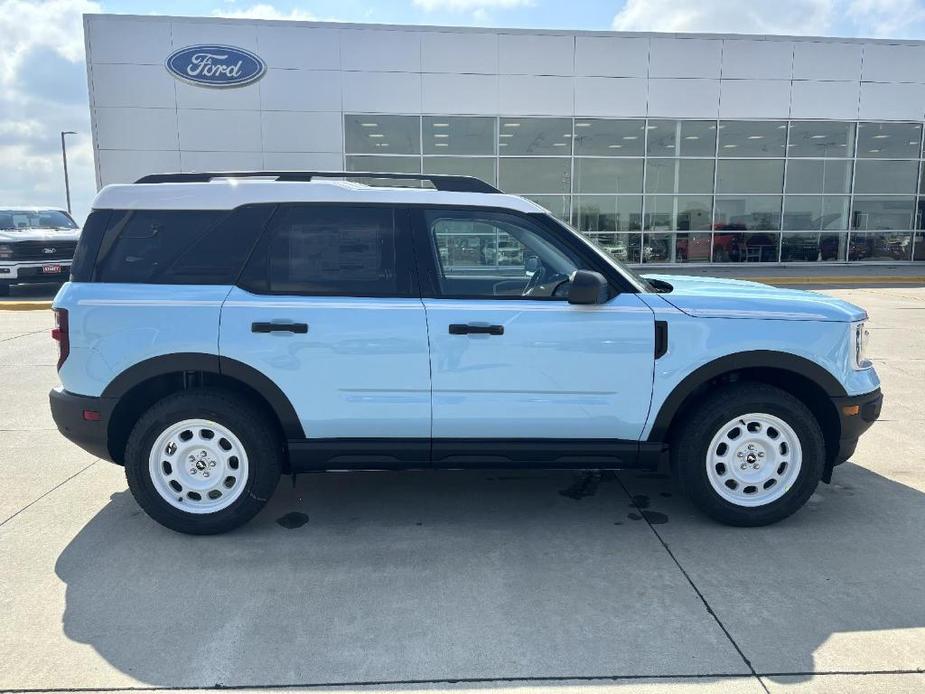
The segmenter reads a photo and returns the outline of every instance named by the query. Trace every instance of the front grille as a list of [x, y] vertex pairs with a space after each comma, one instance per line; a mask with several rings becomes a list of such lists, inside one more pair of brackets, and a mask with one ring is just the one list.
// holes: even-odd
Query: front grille
[[69, 260], [73, 258], [76, 246], [76, 241], [22, 241], [9, 243], [13, 253], [12, 260], [42, 261], [47, 260]]

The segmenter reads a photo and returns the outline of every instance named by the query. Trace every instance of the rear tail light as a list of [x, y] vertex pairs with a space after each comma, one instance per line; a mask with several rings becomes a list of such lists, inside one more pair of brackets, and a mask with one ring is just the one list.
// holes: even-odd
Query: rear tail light
[[59, 371], [69, 354], [69, 332], [68, 311], [65, 309], [54, 309], [55, 319], [55, 328], [51, 331], [52, 338], [58, 342], [59, 350], [59, 356], [57, 364], [57, 368]]

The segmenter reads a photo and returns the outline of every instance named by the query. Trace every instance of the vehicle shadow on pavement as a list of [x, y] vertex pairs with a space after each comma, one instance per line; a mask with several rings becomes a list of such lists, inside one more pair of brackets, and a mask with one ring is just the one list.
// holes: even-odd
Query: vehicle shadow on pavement
[[[188, 537], [164, 529], [143, 515], [128, 492], [119, 493], [83, 528], [58, 558], [55, 572], [67, 585], [63, 627], [69, 639], [92, 646], [113, 667], [148, 685], [170, 687], [251, 686], [388, 682], [396, 689], [418, 687], [421, 681], [695, 675], [722, 677], [751, 672], [688, 581], [688, 575], [759, 674], [809, 673], [815, 670], [900, 669], [924, 665], [920, 634], [897, 631], [886, 648], [867, 648], [871, 632], [925, 627], [925, 601], [921, 600], [925, 515], [922, 493], [848, 463], [836, 472], [837, 486], [821, 486], [808, 508], [778, 526], [756, 529], [727, 528], [703, 519], [665, 480], [646, 473], [492, 472], [356, 473], [300, 476], [295, 486], [285, 478], [268, 507], [248, 526], [222, 537]], [[522, 680], [492, 686], [523, 686]]]

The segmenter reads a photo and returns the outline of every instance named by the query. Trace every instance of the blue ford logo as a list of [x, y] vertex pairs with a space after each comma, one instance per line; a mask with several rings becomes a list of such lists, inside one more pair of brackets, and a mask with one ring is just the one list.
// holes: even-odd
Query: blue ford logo
[[223, 88], [244, 86], [257, 81], [263, 76], [266, 70], [266, 65], [262, 59], [253, 53], [244, 49], [220, 45], [196, 45], [186, 47], [173, 52], [167, 59], [165, 64], [168, 71], [181, 80], [201, 86]]

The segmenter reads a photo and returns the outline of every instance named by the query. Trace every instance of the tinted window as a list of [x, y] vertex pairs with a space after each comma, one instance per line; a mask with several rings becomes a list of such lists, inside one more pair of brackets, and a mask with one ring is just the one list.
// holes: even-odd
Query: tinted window
[[111, 213], [111, 210], [93, 210], [86, 220], [77, 245], [71, 268], [71, 281], [78, 282], [88, 282], [92, 280], [94, 266], [101, 241], [107, 229]]
[[228, 211], [146, 210], [132, 211], [115, 211], [111, 213], [109, 226], [100, 245], [95, 274], [95, 281], [119, 283], [152, 283], [164, 282], [163, 274], [183, 252], [192, 247], [224, 217], [228, 216]]
[[280, 207], [270, 226], [263, 250], [256, 252], [247, 273], [249, 288], [281, 294], [356, 296], [412, 296], [412, 279], [408, 254], [399, 250], [399, 234], [395, 220], [396, 212], [390, 208], [328, 206], [324, 205], [286, 205]]

